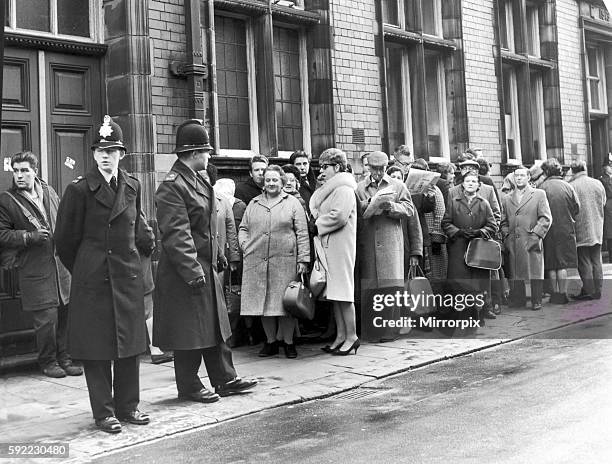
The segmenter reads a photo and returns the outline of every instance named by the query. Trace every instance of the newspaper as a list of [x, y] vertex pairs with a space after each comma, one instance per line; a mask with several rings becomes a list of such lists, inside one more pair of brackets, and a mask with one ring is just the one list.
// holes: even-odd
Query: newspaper
[[411, 195], [426, 193], [430, 186], [435, 186], [440, 177], [440, 173], [416, 169], [410, 169], [407, 177], [405, 183]]
[[372, 197], [368, 206], [364, 212], [362, 216], [366, 219], [373, 216], [382, 214], [383, 210], [381, 206], [383, 202], [389, 201], [393, 201], [395, 197], [396, 193], [392, 186], [388, 186], [376, 192], [376, 194]]

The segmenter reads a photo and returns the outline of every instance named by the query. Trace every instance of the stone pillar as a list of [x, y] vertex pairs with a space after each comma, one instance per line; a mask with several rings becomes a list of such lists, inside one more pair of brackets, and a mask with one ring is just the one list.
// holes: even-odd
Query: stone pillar
[[148, 2], [140, 0], [105, 0], [104, 5], [105, 39], [108, 49], [105, 60], [107, 101], [107, 111], [123, 129], [124, 139], [128, 149], [128, 155], [121, 163], [121, 167], [137, 177], [142, 185], [142, 201], [143, 209], [149, 219], [154, 217], [155, 168], [153, 155], [155, 148], [151, 99], [151, 53], [148, 14]]

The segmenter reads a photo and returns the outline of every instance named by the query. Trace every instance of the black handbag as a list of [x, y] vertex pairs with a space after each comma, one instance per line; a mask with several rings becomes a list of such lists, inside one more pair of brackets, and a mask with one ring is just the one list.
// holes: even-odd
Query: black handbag
[[500, 269], [502, 262], [501, 246], [494, 239], [474, 238], [469, 243], [465, 255], [465, 262], [467, 266], [477, 268], [491, 270], [496, 270]]
[[305, 284], [304, 279], [304, 274], [301, 274], [301, 280], [299, 281], [294, 280], [290, 282], [285, 291], [282, 302], [284, 308], [288, 313], [297, 318], [312, 320], [314, 317], [315, 308], [313, 295], [309, 289]]
[[228, 311], [228, 314], [233, 315], [239, 315], [241, 306], [241, 284], [233, 284], [232, 279], [232, 271], [230, 266], [228, 266], [228, 283], [226, 284], [224, 289], [225, 293], [226, 306]]

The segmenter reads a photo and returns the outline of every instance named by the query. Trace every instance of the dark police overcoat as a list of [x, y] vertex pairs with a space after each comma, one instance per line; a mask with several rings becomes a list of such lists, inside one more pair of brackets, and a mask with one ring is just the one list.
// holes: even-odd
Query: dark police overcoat
[[[156, 192], [157, 219], [161, 238], [161, 252], [155, 284], [153, 344], [164, 350], [192, 350], [216, 346], [231, 335], [231, 331], [221, 281], [216, 271], [218, 254], [216, 200], [211, 185], [178, 159]], [[197, 293], [187, 283], [203, 275], [207, 284]]]
[[79, 178], [68, 185], [59, 207], [55, 236], [59, 257], [73, 275], [69, 311], [69, 350], [74, 359], [93, 360], [110, 360], [138, 355], [146, 350], [146, 335], [142, 271], [140, 257], [136, 247], [136, 237], [141, 216], [140, 183], [124, 171], [119, 169], [117, 193], [113, 191], [95, 166], [84, 178]]

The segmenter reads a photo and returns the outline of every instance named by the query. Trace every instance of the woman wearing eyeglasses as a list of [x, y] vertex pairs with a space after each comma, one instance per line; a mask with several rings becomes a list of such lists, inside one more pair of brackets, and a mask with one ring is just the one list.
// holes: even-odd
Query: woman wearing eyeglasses
[[349, 355], [354, 349], [355, 355], [360, 345], [356, 332], [356, 322], [354, 300], [354, 272], [356, 253], [356, 229], [357, 217], [355, 192], [357, 185], [352, 175], [347, 172], [347, 158], [345, 153], [339, 149], [331, 148], [324, 151], [319, 158], [321, 180], [324, 184], [314, 192], [310, 202], [310, 209], [317, 227], [317, 234], [321, 241], [327, 268], [327, 279], [326, 298], [333, 303], [337, 332], [334, 342], [323, 350], [336, 355]]

